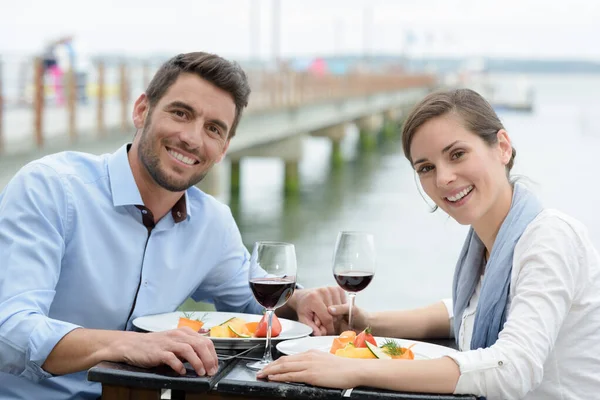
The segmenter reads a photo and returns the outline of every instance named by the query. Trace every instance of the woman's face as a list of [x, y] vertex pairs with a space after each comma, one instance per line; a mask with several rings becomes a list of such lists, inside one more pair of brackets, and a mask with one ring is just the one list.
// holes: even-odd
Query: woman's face
[[471, 225], [496, 214], [507, 194], [511, 189], [506, 174], [506, 167], [512, 154], [512, 146], [505, 130], [498, 131], [498, 143], [490, 146], [480, 137], [465, 128], [460, 117], [451, 113], [429, 120], [415, 132], [410, 148], [414, 168], [427, 195], [442, 209], [460, 224]]

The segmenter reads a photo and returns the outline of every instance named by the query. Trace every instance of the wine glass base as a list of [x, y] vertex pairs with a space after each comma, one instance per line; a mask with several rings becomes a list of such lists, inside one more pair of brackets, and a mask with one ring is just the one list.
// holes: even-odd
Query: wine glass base
[[259, 361], [253, 362], [246, 364], [246, 367], [253, 370], [261, 370], [272, 362], [273, 361], [268, 361], [263, 360]]

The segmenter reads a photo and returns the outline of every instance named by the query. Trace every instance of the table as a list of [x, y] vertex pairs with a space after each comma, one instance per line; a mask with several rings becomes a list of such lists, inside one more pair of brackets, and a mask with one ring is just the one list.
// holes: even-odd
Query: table
[[[280, 383], [257, 380], [255, 376], [256, 372], [248, 369], [245, 365], [250, 361], [244, 358], [220, 361], [218, 373], [213, 377], [199, 377], [190, 369], [186, 376], [181, 376], [167, 367], [145, 369], [117, 363], [103, 362], [88, 371], [88, 380], [102, 383], [102, 400], [160, 400], [162, 389], [171, 389], [171, 400], [243, 400], [277, 398], [283, 397], [304, 400], [380, 399], [395, 400], [476, 400], [476, 396], [464, 395], [440, 395], [397, 392], [365, 387], [354, 388], [349, 394], [343, 390], [318, 387], [294, 383]], [[453, 340], [429, 340], [428, 342], [455, 348]], [[263, 350], [259, 348], [246, 356], [261, 358]], [[273, 348], [276, 359], [281, 355]]]

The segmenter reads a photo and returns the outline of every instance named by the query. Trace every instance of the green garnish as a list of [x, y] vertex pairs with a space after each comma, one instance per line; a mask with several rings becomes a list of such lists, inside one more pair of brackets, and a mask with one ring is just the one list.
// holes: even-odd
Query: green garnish
[[205, 315], [204, 313], [200, 319], [194, 317], [195, 312], [189, 312], [183, 311], [183, 314], [186, 319], [195, 320], [195, 321], [204, 322], [204, 318], [206, 317], [206, 313]]
[[385, 350], [387, 354], [394, 356], [395, 355], [403, 355], [405, 351], [398, 343], [393, 340], [389, 340], [387, 338], [383, 345], [381, 345], [381, 348]]

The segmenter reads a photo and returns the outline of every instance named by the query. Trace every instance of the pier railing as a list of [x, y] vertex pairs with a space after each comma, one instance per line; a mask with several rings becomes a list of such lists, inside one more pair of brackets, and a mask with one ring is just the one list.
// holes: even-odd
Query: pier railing
[[[33, 57], [12, 58], [3, 56], [0, 60], [0, 154], [15, 148], [21, 150], [43, 148], [48, 140], [61, 136], [73, 143], [83, 136], [101, 138], [111, 131], [131, 133], [131, 103], [146, 87], [159, 64], [145, 61], [131, 62], [120, 62], [97, 60], [83, 74], [73, 71], [64, 71], [59, 75], [53, 75], [45, 68], [41, 59]], [[437, 80], [433, 75], [386, 71], [374, 72], [349, 72], [343, 75], [315, 74], [307, 72], [245, 68], [252, 88], [249, 107], [246, 113], [257, 113], [321, 102], [334, 99], [368, 95], [389, 91], [398, 91], [406, 88], [435, 86]]]

